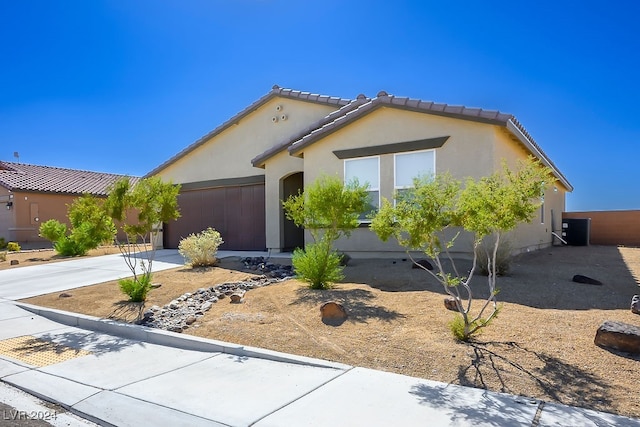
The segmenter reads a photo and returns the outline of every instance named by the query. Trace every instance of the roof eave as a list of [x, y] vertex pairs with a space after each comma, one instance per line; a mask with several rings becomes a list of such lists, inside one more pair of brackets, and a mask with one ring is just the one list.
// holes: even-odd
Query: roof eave
[[228, 128], [235, 124], [259, 108], [273, 98], [278, 97], [297, 100], [301, 101], [327, 105], [343, 106], [349, 103], [350, 100], [341, 98], [322, 95], [318, 95], [284, 88], [274, 85], [271, 91], [257, 100], [225, 122], [190, 145], [183, 150], [148, 173], [143, 177], [146, 178], [155, 175], [188, 154]]
[[530, 140], [530, 139], [512, 120], [508, 120], [506, 124], [507, 130], [513, 134], [524, 146], [546, 166], [550, 168], [555, 176], [569, 192], [573, 192], [573, 187], [566, 178], [540, 148]]

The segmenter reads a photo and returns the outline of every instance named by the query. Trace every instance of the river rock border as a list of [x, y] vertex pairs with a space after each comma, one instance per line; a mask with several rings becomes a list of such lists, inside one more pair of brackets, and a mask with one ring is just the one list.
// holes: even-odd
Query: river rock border
[[214, 303], [233, 296], [242, 295], [250, 289], [266, 286], [286, 280], [294, 276], [292, 266], [271, 263], [263, 257], [247, 257], [240, 260], [248, 271], [261, 274], [244, 281], [219, 284], [206, 288], [201, 288], [193, 292], [188, 292], [178, 297], [162, 307], [154, 305], [144, 312], [139, 324], [149, 327], [176, 332], [181, 332], [187, 329], [208, 311]]

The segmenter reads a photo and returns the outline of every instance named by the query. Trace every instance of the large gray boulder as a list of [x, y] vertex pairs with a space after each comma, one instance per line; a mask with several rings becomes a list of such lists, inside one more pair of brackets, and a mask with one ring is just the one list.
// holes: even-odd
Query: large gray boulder
[[640, 327], [616, 321], [605, 321], [598, 329], [595, 338], [594, 343], [599, 346], [614, 349], [620, 351], [636, 354], [640, 354]]

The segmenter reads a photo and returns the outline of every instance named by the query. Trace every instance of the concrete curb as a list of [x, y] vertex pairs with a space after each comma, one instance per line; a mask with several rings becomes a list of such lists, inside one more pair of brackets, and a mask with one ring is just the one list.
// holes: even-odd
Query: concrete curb
[[295, 355], [248, 346], [244, 346], [226, 342], [181, 334], [139, 325], [129, 324], [101, 318], [18, 302], [12, 302], [17, 306], [37, 315], [65, 325], [154, 344], [189, 350], [208, 352], [218, 352], [243, 357], [249, 357], [288, 363], [343, 370], [351, 370], [352, 366], [335, 362]]

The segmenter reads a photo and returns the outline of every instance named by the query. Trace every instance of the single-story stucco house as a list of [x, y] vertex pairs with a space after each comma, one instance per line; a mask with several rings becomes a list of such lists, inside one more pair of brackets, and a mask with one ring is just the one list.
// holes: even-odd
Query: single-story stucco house
[[[67, 207], [74, 199], [83, 194], [89, 194], [99, 197], [106, 197], [108, 187], [125, 176], [121, 175], [37, 165], [0, 161], [0, 236], [7, 241], [15, 241], [28, 246], [48, 246], [49, 241], [39, 236], [40, 224], [50, 219], [55, 219], [68, 225]], [[139, 178], [129, 177], [134, 183]]]
[[[442, 104], [395, 96], [382, 92], [372, 98], [362, 95], [349, 99], [312, 94], [274, 86], [271, 91], [149, 173], [182, 185], [179, 200], [182, 218], [164, 226], [164, 247], [175, 248], [183, 237], [211, 226], [219, 230], [225, 242], [221, 249], [287, 251], [304, 245], [305, 234], [284, 217], [281, 201], [298, 192], [323, 174], [336, 175], [346, 180], [353, 178], [369, 183], [374, 204], [379, 204], [382, 197], [392, 200], [395, 190], [410, 186], [412, 177], [420, 174], [449, 172], [457, 178], [486, 176], [501, 168], [503, 159], [514, 168], [517, 160], [532, 155], [552, 169], [557, 181], [545, 196], [538, 217], [529, 224], [522, 225], [509, 236], [510, 243], [515, 250], [533, 249], [552, 245], [552, 227], [561, 228], [561, 215], [565, 208], [565, 193], [572, 191], [572, 186], [513, 115], [493, 111]], [[338, 248], [355, 255], [367, 253], [385, 254], [404, 250], [394, 242], [383, 243], [364, 224], [348, 238], [338, 241]], [[469, 242], [462, 239], [455, 249], [460, 252], [470, 252]]]

